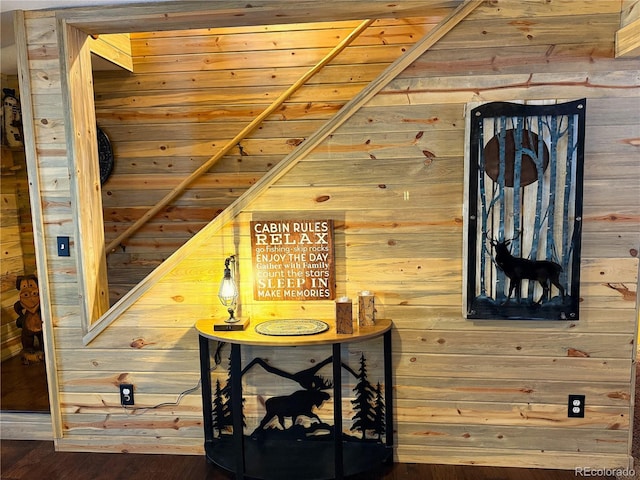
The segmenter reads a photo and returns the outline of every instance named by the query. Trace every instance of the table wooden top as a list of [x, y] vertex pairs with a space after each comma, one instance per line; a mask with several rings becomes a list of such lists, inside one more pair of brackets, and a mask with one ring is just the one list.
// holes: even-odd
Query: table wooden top
[[329, 324], [329, 329], [320, 333], [309, 335], [282, 335], [274, 336], [261, 334], [255, 331], [256, 325], [271, 319], [251, 320], [244, 331], [214, 331], [214, 325], [221, 322], [210, 319], [201, 319], [196, 322], [195, 326], [201, 336], [218, 341], [247, 345], [268, 346], [294, 346], [317, 345], [355, 342], [365, 340], [379, 336], [388, 331], [392, 325], [392, 321], [388, 319], [376, 319], [375, 326], [360, 327], [355, 321], [353, 334], [337, 334], [335, 320], [317, 319]]

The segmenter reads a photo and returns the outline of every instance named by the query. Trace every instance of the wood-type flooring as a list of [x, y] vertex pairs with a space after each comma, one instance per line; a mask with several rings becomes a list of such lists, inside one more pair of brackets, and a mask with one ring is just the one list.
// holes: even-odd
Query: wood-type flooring
[[50, 408], [47, 390], [46, 372], [44, 362], [34, 363], [27, 365], [23, 364], [19, 355], [2, 362], [0, 366], [0, 411], [11, 411], [48, 412]]
[[[234, 476], [206, 462], [205, 456], [185, 455], [168, 455], [61, 452], [54, 452], [53, 442], [41, 441], [30, 441], [2, 440], [0, 444], [0, 467], [2, 480], [40, 479], [55, 480], [147, 480], [151, 479], [166, 480], [231, 480]], [[575, 480], [579, 477], [572, 471], [487, 467], [473, 466], [456, 466], [398, 463], [380, 470], [352, 477], [348, 480]], [[615, 477], [589, 476], [593, 480], [614, 480]]]

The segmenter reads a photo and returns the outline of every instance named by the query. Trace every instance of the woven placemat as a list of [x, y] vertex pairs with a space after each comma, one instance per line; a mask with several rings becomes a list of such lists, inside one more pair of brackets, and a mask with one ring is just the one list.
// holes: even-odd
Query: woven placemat
[[287, 336], [310, 335], [317, 334], [328, 330], [329, 325], [322, 321], [310, 319], [279, 319], [275, 320], [269, 320], [256, 325], [255, 329], [257, 333], [265, 335], [278, 336]]

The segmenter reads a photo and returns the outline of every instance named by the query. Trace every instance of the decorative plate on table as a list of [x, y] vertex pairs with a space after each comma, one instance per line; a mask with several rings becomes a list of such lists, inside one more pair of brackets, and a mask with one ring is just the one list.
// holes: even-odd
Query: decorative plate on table
[[329, 329], [329, 325], [322, 321], [310, 319], [278, 319], [276, 320], [269, 320], [256, 325], [255, 329], [257, 333], [265, 335], [278, 336], [311, 335], [323, 332]]

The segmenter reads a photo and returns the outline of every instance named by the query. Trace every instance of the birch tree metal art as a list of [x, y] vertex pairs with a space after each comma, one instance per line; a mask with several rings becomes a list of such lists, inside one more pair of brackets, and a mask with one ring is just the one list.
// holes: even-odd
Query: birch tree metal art
[[469, 146], [465, 171], [468, 182], [465, 210], [465, 313], [468, 319], [578, 320], [582, 206], [582, 194], [586, 99], [559, 104], [533, 105], [497, 102], [482, 105], [470, 111]]

